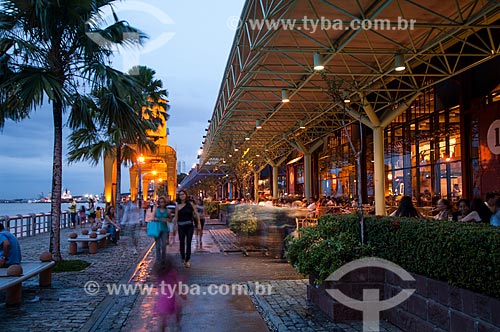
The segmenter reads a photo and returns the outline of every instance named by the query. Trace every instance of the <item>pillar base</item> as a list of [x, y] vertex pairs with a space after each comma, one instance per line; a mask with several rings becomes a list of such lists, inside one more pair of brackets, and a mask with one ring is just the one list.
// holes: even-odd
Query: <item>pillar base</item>
[[76, 254], [77, 252], [77, 243], [75, 242], [70, 242], [69, 247], [69, 254], [72, 255]]
[[22, 302], [22, 283], [17, 284], [10, 287], [6, 290], [6, 305], [9, 306], [13, 306], [20, 305]]
[[42, 287], [50, 287], [52, 283], [52, 267], [44, 271], [39, 274], [39, 286]]
[[89, 244], [89, 254], [96, 254], [98, 249], [97, 246], [97, 241], [94, 241]]

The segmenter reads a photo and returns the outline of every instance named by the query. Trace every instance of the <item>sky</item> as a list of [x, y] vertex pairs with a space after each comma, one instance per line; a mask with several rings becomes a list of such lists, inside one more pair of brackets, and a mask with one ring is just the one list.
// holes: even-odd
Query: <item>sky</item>
[[[200, 0], [183, 1], [161, 0], [129, 0], [116, 3], [116, 12], [120, 19], [125, 19], [133, 26], [139, 28], [149, 36], [149, 40], [141, 51], [133, 53], [121, 50], [113, 61], [113, 67], [126, 71], [133, 65], [144, 65], [156, 70], [156, 78], [161, 79], [169, 94], [170, 105], [168, 126], [170, 134], [168, 138], [170, 144], [177, 152], [177, 161], [185, 161], [188, 169], [197, 162], [197, 153], [201, 145], [206, 128], [213, 112], [229, 54], [235, 34], [234, 17], [240, 18], [245, 0], [216, 0], [212, 1]], [[51, 189], [53, 144], [53, 131], [51, 105], [45, 105], [33, 112], [30, 119], [15, 123], [9, 120], [0, 132], [0, 199], [35, 198], [42, 194], [47, 195]], [[64, 146], [63, 187], [69, 189], [73, 195], [98, 194], [102, 193], [104, 184], [102, 163], [95, 167], [85, 163], [67, 164], [66, 142]], [[128, 171], [124, 170], [122, 177], [122, 191], [126, 192], [130, 190]], [[66, 128], [63, 134], [65, 139], [70, 131]]]

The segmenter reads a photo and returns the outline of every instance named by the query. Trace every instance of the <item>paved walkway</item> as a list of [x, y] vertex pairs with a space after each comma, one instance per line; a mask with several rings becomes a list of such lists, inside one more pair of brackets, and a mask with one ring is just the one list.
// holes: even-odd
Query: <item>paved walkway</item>
[[[254, 253], [246, 257], [240, 253], [222, 254], [207, 229], [204, 234], [203, 248], [195, 250], [192, 259], [192, 267], [188, 269], [176, 265], [188, 285], [199, 285], [200, 295], [189, 295], [183, 306], [181, 321], [181, 331], [243, 331], [300, 331], [317, 332], [330, 331], [345, 332], [362, 331], [361, 323], [334, 324], [306, 300], [306, 281], [285, 262]], [[153, 315], [154, 291], [149, 294], [121, 296], [109, 295], [105, 288], [107, 284], [155, 285], [151, 271], [154, 259], [154, 248], [143, 227], [139, 236], [138, 254], [134, 253], [131, 237], [124, 233], [117, 246], [111, 245], [94, 255], [84, 253], [68, 256], [67, 236], [73, 230], [62, 230], [61, 235], [63, 259], [81, 259], [92, 263], [84, 272], [53, 273], [53, 286], [49, 289], [39, 289], [36, 277], [23, 284], [23, 303], [20, 307], [8, 308], [0, 304], [1, 326], [8, 326], [8, 331], [44, 331], [158, 331], [158, 318]], [[244, 285], [250, 290], [255, 290], [256, 285], [270, 287], [271, 292], [258, 295], [207, 295], [212, 284], [219, 285]], [[48, 234], [21, 239], [24, 260], [37, 260], [39, 254], [48, 248]], [[84, 285], [91, 280], [101, 287], [93, 296], [84, 291]], [[169, 252], [180, 263], [176, 244], [169, 248]], [[382, 324], [381, 331], [400, 331], [386, 324]], [[193, 239], [193, 249], [197, 246]], [[0, 291], [0, 303], [3, 295]]]

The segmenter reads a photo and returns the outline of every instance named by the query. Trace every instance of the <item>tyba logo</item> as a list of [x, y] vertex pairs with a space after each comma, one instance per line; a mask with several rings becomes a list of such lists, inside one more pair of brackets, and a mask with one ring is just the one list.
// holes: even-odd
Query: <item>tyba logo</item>
[[[363, 312], [363, 331], [379, 331], [380, 316], [380, 312], [394, 307], [408, 299], [415, 291], [415, 289], [404, 289], [394, 297], [384, 300], [380, 300], [380, 289], [363, 289], [363, 298], [361, 301], [347, 296], [338, 289], [326, 289], [327, 293], [340, 303], [350, 308]], [[383, 259], [372, 257], [359, 259], [344, 265], [331, 274], [325, 281], [339, 281], [345, 275], [360, 268], [375, 267], [387, 270], [398, 276], [405, 281], [415, 281], [411, 274], [399, 266], [389, 261]]]
[[[105, 23], [107, 18], [113, 18], [115, 13], [126, 12], [144, 13], [149, 17], [156, 19], [163, 26], [176, 24], [167, 14], [158, 8], [144, 2], [134, 1], [119, 3], [119, 8], [114, 9], [114, 14], [110, 7], [106, 7], [100, 16], [89, 19], [86, 25], [93, 27]], [[140, 65], [140, 56], [146, 54], [153, 52], [166, 44], [174, 37], [175, 33], [166, 31], [164, 29], [157, 37], [147, 42], [144, 47], [135, 49], [128, 49], [126, 53], [121, 53], [123, 62], [123, 71], [125, 72], [129, 69]], [[87, 31], [86, 34], [93, 42], [106, 49], [115, 52], [119, 50], [120, 45], [106, 38], [97, 32]], [[125, 32], [123, 38], [138, 46], [140, 37], [138, 33]], [[138, 72], [131, 72], [130, 75], [138, 75]]]

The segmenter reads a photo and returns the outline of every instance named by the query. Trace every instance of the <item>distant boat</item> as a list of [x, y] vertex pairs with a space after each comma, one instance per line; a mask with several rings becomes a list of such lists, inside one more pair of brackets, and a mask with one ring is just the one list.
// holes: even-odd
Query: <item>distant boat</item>
[[70, 191], [66, 188], [64, 192], [62, 193], [61, 198], [61, 202], [64, 203], [68, 203], [73, 197]]

